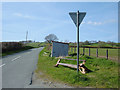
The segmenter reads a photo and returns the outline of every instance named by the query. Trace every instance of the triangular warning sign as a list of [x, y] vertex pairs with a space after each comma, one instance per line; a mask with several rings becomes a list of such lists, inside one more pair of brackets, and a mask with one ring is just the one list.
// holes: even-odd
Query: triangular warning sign
[[[70, 12], [69, 14], [76, 26], [77, 26], [77, 12]], [[80, 12], [79, 15], [79, 25], [80, 25], [82, 21], [86, 14], [85, 12]]]

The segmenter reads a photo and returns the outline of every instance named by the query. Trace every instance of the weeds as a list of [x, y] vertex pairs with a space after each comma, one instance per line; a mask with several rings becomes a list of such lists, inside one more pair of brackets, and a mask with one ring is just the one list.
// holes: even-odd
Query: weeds
[[[92, 70], [92, 72], [84, 74], [81, 74], [80, 71], [78, 75], [76, 69], [74, 69], [62, 66], [54, 67], [54, 66], [57, 62], [59, 60], [54, 57], [49, 57], [50, 53], [50, 51], [48, 51], [44, 48], [40, 53], [36, 72], [42, 71], [41, 72], [45, 73], [45, 78], [47, 78], [58, 81], [59, 82], [63, 82], [72, 85], [76, 87], [86, 87], [109, 88], [118, 88], [118, 63], [109, 60], [97, 58], [93, 57], [85, 56], [80, 57], [80, 60], [86, 60], [86, 64], [85, 64], [88, 69]], [[62, 63], [67, 63], [76, 65], [77, 63], [77, 61], [69, 60], [61, 60]], [[70, 56], [72, 57], [66, 57], [68, 58], [75, 59], [78, 57], [74, 56]], [[45, 52], [47, 52], [47, 56], [43, 56], [44, 51]]]

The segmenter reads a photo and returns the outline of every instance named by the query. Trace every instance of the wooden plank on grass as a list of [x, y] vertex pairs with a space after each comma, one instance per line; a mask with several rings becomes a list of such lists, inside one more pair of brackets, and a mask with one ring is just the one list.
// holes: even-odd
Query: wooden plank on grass
[[[71, 60], [76, 60], [78, 59], [70, 59], [66, 58], [62, 58], [60, 59]], [[78, 60], [80, 61], [87, 61], [85, 60]]]
[[77, 68], [77, 65], [69, 64], [61, 63], [57, 63], [60, 65], [61, 65], [73, 68]]

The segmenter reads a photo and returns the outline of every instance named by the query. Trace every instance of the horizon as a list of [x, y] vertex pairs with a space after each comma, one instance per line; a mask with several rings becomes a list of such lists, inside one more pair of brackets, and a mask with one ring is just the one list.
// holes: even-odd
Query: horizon
[[[99, 41], [93, 40], [89, 41], [87, 40], [83, 41], [79, 41], [79, 43], [83, 43], [83, 42], [87, 41], [91, 43], [92, 42], [96, 42], [96, 43], [100, 42], [104, 42], [107, 43], [107, 42], [120, 43], [118, 42], [109, 41], [105, 41], [97, 40]], [[5, 42], [26, 42], [24, 39], [24, 41], [3, 41], [1, 42], [0, 40], [0, 43]], [[71, 42], [67, 41], [69, 42], [56, 40], [54, 41], [61, 42], [72, 43], [76, 43], [78, 42], [73, 42], [75, 41]], [[41, 42], [39, 43], [43, 42], [47, 42], [45, 41], [40, 41], [42, 42], [38, 41], [35, 41], [36, 42]], [[30, 40], [27, 40], [27, 42], [31, 41], [33, 42], [30, 43], [34, 42], [34, 41]]]

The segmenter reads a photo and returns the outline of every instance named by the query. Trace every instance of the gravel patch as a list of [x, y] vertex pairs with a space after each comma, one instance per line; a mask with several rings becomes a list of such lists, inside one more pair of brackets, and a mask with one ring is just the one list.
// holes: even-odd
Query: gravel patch
[[[34, 73], [32, 79], [32, 84], [25, 87], [26, 88], [75, 88], [71, 86], [70, 86], [66, 84], [59, 83], [50, 81], [50, 80], [43, 78], [38, 78], [36, 73]], [[42, 75], [44, 73], [41, 72], [38, 74]]]

